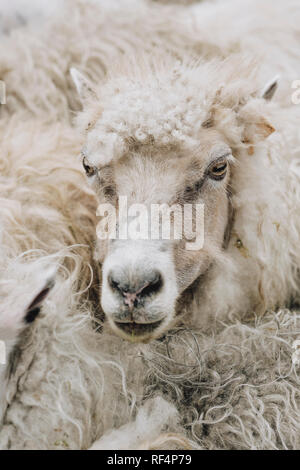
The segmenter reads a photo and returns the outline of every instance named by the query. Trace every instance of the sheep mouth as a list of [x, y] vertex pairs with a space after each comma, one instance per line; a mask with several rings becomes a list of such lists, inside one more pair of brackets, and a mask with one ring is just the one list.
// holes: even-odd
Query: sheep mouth
[[130, 335], [142, 336], [142, 335], [151, 333], [155, 330], [162, 324], [163, 320], [160, 320], [155, 322], [146, 324], [140, 323], [131, 322], [125, 323], [119, 322], [115, 322], [115, 325], [121, 330], [127, 334]]

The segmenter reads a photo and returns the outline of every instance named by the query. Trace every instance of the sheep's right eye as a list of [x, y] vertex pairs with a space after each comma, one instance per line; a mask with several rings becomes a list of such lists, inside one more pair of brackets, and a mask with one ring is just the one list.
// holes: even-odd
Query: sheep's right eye
[[85, 170], [88, 177], [90, 177], [96, 174], [97, 170], [97, 168], [90, 165], [85, 156], [83, 158], [83, 166]]
[[212, 165], [209, 169], [209, 173], [208, 173], [210, 177], [211, 178], [215, 180], [221, 180], [226, 176], [227, 170], [227, 165], [228, 167], [227, 161], [221, 161], [217, 163]]

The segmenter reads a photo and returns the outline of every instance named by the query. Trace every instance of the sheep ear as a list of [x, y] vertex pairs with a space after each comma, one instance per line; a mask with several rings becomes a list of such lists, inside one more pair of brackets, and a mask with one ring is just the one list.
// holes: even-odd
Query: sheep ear
[[265, 139], [274, 132], [275, 132], [275, 128], [264, 118], [263, 117], [255, 124], [257, 132], [258, 140], [263, 140]]
[[24, 319], [25, 323], [32, 323], [36, 318], [39, 315], [43, 301], [44, 301], [54, 286], [55, 284], [55, 277], [56, 271], [50, 270], [45, 273], [42, 286], [36, 294], [29, 305], [26, 310]]
[[[240, 122], [244, 124], [244, 129], [242, 137], [243, 142], [250, 145], [255, 144], [264, 140], [270, 136], [276, 130], [265, 115], [265, 106], [263, 102], [258, 98], [254, 98], [241, 107], [238, 114], [238, 118]], [[249, 150], [252, 151], [252, 146]]]
[[268, 101], [270, 101], [273, 97], [278, 87], [279, 79], [280, 78], [279, 75], [276, 75], [271, 81], [266, 84], [262, 91], [261, 96], [263, 98]]
[[82, 102], [84, 102], [91, 98], [96, 98], [96, 93], [90, 81], [80, 72], [75, 68], [71, 68], [70, 71], [71, 76], [76, 87], [78, 93]]
[[[264, 117], [260, 117], [260, 118], [256, 120], [250, 121], [252, 123], [246, 125], [243, 140], [244, 143], [250, 144], [254, 144], [260, 142], [264, 140], [276, 130]], [[249, 148], [249, 153], [252, 154], [253, 152], [253, 148], [251, 145]]]

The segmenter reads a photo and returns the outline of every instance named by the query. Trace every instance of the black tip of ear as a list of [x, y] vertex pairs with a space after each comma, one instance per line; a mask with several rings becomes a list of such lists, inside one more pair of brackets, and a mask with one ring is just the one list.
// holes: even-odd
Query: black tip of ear
[[25, 317], [25, 323], [29, 324], [33, 322], [37, 317], [39, 314], [41, 309], [39, 306], [28, 311]]
[[36, 297], [29, 306], [28, 309], [28, 311], [33, 309], [37, 306], [42, 303], [45, 298], [46, 298], [48, 294], [51, 289], [48, 287], [44, 289], [36, 296]]
[[272, 81], [268, 83], [263, 91], [262, 96], [264, 99], [268, 101], [272, 99], [278, 87], [279, 77], [280, 76], [276, 76]]
[[26, 310], [26, 314], [24, 318], [25, 323], [29, 324], [30, 323], [31, 323], [36, 319], [39, 314], [41, 310], [41, 306], [43, 302], [51, 290], [54, 286], [54, 279], [50, 278], [47, 282], [45, 286], [38, 294], [30, 304]]

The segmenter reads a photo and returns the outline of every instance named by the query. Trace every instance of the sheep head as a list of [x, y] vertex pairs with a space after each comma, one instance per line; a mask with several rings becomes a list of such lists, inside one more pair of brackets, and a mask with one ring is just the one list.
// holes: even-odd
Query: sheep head
[[[227, 61], [220, 63], [185, 66], [136, 66], [122, 74], [113, 74], [99, 90], [73, 68], [71, 73], [83, 103], [83, 111], [78, 117], [78, 123], [83, 130], [84, 140], [82, 161], [90, 183], [98, 197], [101, 217], [111, 205], [116, 211], [106, 219], [107, 237], [98, 236], [96, 255], [102, 267], [102, 307], [113, 330], [124, 338], [135, 341], [148, 341], [163, 334], [179, 318], [181, 301], [199, 280], [203, 282], [214, 265], [223, 259], [231, 229], [233, 218], [231, 199], [231, 179], [234, 172], [234, 165], [240, 151], [251, 153], [253, 147], [275, 130], [261, 112], [277, 86], [271, 83], [260, 98], [253, 88], [253, 83], [247, 71], [239, 75]], [[163, 237], [165, 219], [159, 218], [160, 229], [159, 236], [153, 239], [149, 226], [153, 207], [162, 205], [171, 208], [169, 237]], [[141, 238], [128, 229], [128, 219], [124, 237], [124, 200], [126, 204], [126, 215], [130, 213], [135, 227], [148, 219]], [[137, 225], [137, 204], [143, 213]], [[174, 207], [180, 208], [182, 217], [176, 218]], [[181, 237], [174, 236], [177, 228], [182, 228]], [[203, 209], [201, 218], [197, 217], [199, 207]], [[185, 209], [189, 206], [189, 215], [185, 218]]]

